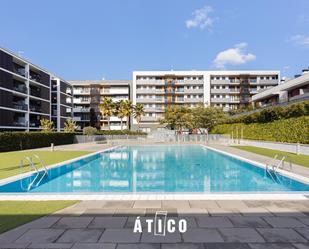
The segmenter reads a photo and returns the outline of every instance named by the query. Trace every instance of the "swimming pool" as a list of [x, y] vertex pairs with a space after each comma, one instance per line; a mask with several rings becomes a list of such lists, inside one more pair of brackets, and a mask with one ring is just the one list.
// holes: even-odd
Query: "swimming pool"
[[5, 193], [19, 192], [42, 193], [112, 193], [197, 193], [272, 192], [309, 191], [309, 185], [281, 175], [275, 180], [261, 168], [249, 163], [215, 151], [200, 145], [144, 145], [142, 146], [124, 146], [100, 153], [48, 170], [48, 176], [43, 179], [39, 186], [31, 188], [28, 192], [27, 187], [34, 178], [34, 175], [0, 186], [0, 192]]

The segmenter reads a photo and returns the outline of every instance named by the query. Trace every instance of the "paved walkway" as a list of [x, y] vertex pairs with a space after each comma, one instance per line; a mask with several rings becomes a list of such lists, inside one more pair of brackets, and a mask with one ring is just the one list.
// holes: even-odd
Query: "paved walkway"
[[[0, 235], [0, 248], [42, 248], [104, 249], [116, 248], [121, 249], [203, 249], [265, 249], [269, 248], [276, 249], [302, 249], [309, 248], [309, 201], [181, 201], [84, 201], [46, 217], [37, 220]], [[155, 213], [160, 210], [168, 211], [168, 218], [185, 219], [188, 225], [187, 232], [183, 233], [176, 232], [169, 233], [165, 236], [156, 236], [145, 231], [141, 234], [133, 232], [133, 227], [137, 216], [141, 216], [142, 226], [146, 226], [145, 219], [153, 218]]]

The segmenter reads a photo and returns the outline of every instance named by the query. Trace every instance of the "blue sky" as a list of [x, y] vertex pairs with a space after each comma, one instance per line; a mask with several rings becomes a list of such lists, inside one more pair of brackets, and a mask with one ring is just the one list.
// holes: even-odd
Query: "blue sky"
[[0, 46], [7, 48], [16, 53], [22, 52], [23, 57], [66, 79], [130, 79], [133, 70], [172, 70], [256, 69], [281, 70], [283, 75], [293, 75], [300, 72], [302, 68], [309, 66], [309, 0], [261, 0], [257, 1], [239, 0], [195, 0], [182, 1], [178, 0], [135, 0], [85, 1], [61, 0], [43, 1], [37, 0], [17, 1], [1, 0], [0, 31]]

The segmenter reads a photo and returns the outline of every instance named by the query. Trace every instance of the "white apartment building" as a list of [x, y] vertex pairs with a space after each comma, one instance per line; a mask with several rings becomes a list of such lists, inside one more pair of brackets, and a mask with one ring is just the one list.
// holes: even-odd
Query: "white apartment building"
[[[86, 126], [90, 125], [90, 115], [91, 108], [97, 120], [97, 124], [96, 126], [102, 130], [108, 130], [108, 122], [107, 118], [102, 116], [99, 109], [99, 104], [102, 103], [104, 97], [110, 97], [113, 102], [117, 102], [121, 100], [129, 100], [130, 85], [131, 81], [125, 80], [75, 80], [69, 81], [73, 86], [73, 105], [74, 119], [76, 122], [79, 130], [83, 129]], [[110, 119], [110, 130], [121, 130], [121, 119], [113, 115]], [[123, 129], [127, 129], [130, 128], [126, 126], [126, 117], [123, 120]]]
[[[237, 109], [249, 105], [250, 100], [253, 95], [268, 88], [278, 85], [280, 77], [280, 71], [134, 71], [133, 76], [131, 94], [131, 99], [134, 105], [140, 103], [144, 105], [145, 113], [141, 121], [140, 126], [144, 131], [148, 132], [152, 130], [160, 129], [159, 119], [163, 117], [165, 108], [170, 105], [185, 105], [192, 107], [200, 103], [213, 106], [222, 107], [226, 112], [230, 109]], [[131, 124], [133, 129], [137, 129], [137, 122], [133, 118]]]

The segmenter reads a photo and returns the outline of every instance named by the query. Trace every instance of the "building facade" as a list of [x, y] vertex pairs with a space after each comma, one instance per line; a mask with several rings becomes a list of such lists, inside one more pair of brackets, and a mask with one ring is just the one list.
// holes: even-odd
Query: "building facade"
[[[53, 79], [60, 79], [51, 73], [0, 47], [0, 130], [24, 130], [29, 131], [34, 130], [38, 130], [40, 125], [40, 121], [43, 117], [52, 121], [52, 103], [51, 98], [52, 94], [51, 83]], [[55, 115], [53, 118], [54, 124], [59, 123], [58, 118], [61, 116]], [[72, 118], [72, 111], [67, 114], [67, 118]], [[56, 102], [61, 101], [57, 97]]]
[[[162, 128], [159, 124], [159, 119], [163, 117], [164, 111], [169, 105], [184, 105], [193, 107], [200, 103], [209, 106], [221, 107], [225, 110], [244, 108], [248, 106], [253, 95], [268, 88], [278, 85], [280, 77], [280, 71], [137, 71], [133, 73], [131, 96], [134, 105], [140, 103], [144, 105], [145, 113], [141, 120], [140, 125], [143, 131], [147, 132]], [[132, 119], [132, 128], [136, 130], [137, 126], [136, 120]]]
[[[104, 97], [108, 97], [112, 99], [113, 102], [117, 102], [121, 100], [128, 100], [130, 96], [130, 87], [131, 81], [125, 80], [83, 80], [81, 81], [77, 80], [75, 81], [69, 81], [73, 88], [73, 93], [74, 97], [73, 101], [74, 107], [73, 109], [74, 113], [74, 121], [76, 121], [79, 130], [83, 129], [85, 126], [89, 126], [91, 121], [91, 115], [95, 115], [98, 128], [102, 130], [109, 130], [107, 118], [100, 114], [99, 105], [103, 101]], [[110, 130], [121, 130], [121, 120], [116, 116], [110, 116]], [[123, 117], [123, 122], [122, 129], [128, 129], [127, 125], [127, 119]]]
[[274, 105], [290, 103], [302, 101], [309, 100], [309, 69], [304, 69], [301, 75], [298, 75], [293, 79], [288, 80], [270, 89], [261, 92], [253, 96], [252, 97], [252, 102], [255, 107], [265, 107]]

